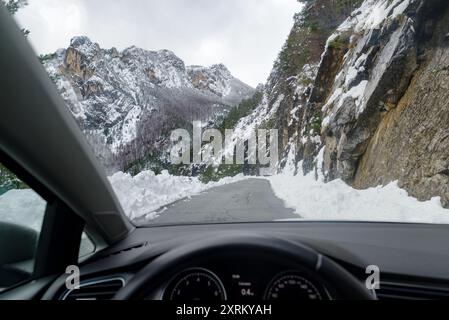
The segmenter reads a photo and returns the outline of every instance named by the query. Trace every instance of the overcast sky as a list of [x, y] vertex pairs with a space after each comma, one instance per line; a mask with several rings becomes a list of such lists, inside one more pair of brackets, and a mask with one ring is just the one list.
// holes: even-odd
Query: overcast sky
[[133, 45], [150, 50], [167, 49], [172, 50], [189, 65], [194, 64], [206, 66], [217, 63], [224, 63], [236, 77], [253, 86], [265, 81], [278, 54], [292, 26], [294, 13], [300, 10], [300, 4], [295, 0], [63, 0], [29, 0], [29, 5], [17, 13], [18, 23], [31, 31], [29, 38], [37, 53], [50, 53], [59, 48], [68, 46], [70, 38], [76, 35], [86, 35], [105, 48], [115, 47], [121, 49]]

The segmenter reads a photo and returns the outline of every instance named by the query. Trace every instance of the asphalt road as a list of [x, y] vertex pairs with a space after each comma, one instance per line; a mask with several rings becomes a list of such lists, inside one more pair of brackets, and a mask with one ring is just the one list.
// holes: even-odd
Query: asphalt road
[[137, 220], [137, 224], [171, 224], [232, 222], [241, 222], [270, 221], [278, 219], [300, 218], [291, 209], [285, 208], [282, 201], [276, 197], [268, 181], [261, 179], [249, 179], [238, 182], [210, 189], [189, 199], [182, 199], [163, 208], [158, 211], [159, 216], [151, 221]]

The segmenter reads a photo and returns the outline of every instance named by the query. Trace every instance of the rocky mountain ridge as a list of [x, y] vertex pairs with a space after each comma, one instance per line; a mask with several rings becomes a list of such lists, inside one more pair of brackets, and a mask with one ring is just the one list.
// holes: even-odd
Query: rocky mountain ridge
[[153, 151], [157, 152], [169, 131], [178, 127], [187, 127], [192, 120], [212, 121], [233, 106], [254, 93], [254, 89], [235, 78], [222, 63], [210, 67], [186, 66], [182, 60], [169, 50], [149, 51], [133, 46], [120, 51], [114, 48], [104, 49], [84, 36], [72, 38], [69, 47], [43, 57], [43, 63], [78, 123], [101, 160], [111, 171], [119, 169]]

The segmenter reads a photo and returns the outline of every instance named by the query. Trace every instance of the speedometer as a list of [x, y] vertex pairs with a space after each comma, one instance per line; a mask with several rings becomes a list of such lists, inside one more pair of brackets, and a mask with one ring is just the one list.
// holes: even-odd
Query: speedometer
[[314, 284], [299, 274], [300, 273], [289, 272], [277, 275], [270, 283], [266, 290], [265, 295], [265, 300], [323, 300], [323, 295]]
[[170, 283], [164, 295], [164, 299], [175, 301], [208, 301], [213, 302], [226, 300], [226, 292], [219, 278], [209, 270], [201, 268], [196, 268], [192, 269], [187, 269], [176, 276]]

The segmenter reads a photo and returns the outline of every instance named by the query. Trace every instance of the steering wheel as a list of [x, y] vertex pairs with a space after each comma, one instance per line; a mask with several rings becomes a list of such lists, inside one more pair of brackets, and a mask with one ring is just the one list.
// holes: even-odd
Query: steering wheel
[[359, 300], [372, 300], [376, 297], [355, 277], [335, 262], [303, 244], [288, 241], [274, 237], [269, 237], [257, 234], [226, 233], [210, 236], [188, 243], [162, 254], [149, 263], [141, 270], [122, 288], [116, 294], [113, 300], [143, 299], [149, 288], [157, 288], [164, 279], [168, 279], [181, 270], [208, 260], [209, 257], [219, 254], [245, 254], [258, 255], [276, 261], [285, 261], [292, 265], [304, 268], [321, 277], [333, 286], [338, 292], [342, 299]]

